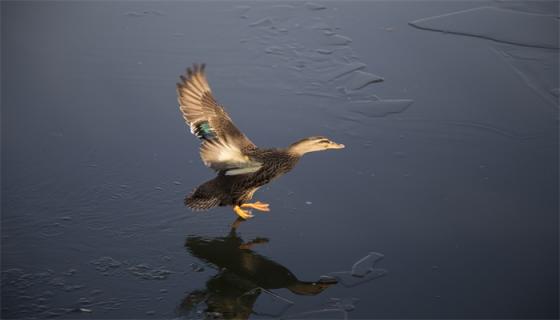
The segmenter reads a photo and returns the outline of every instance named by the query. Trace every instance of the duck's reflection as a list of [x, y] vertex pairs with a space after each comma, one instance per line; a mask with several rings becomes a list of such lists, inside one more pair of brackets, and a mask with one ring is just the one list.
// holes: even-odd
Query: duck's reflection
[[195, 236], [187, 237], [185, 246], [192, 255], [215, 266], [221, 271], [206, 282], [206, 289], [193, 291], [186, 296], [180, 306], [183, 312], [189, 312], [202, 303], [206, 305], [205, 313], [228, 319], [247, 319], [253, 312], [253, 306], [263, 289], [272, 289], [285, 288], [298, 295], [317, 295], [330, 286], [338, 282], [332, 278], [323, 278], [314, 282], [301, 281], [288, 269], [282, 265], [251, 250], [254, 246], [268, 242], [267, 238], [256, 238], [247, 242], [243, 241], [237, 234], [236, 229], [242, 220], [238, 219], [233, 225], [228, 235], [224, 237], [210, 238]]

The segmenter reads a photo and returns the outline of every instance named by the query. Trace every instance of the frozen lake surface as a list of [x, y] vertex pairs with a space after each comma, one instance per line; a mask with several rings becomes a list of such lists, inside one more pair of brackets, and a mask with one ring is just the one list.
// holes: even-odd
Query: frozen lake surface
[[[4, 1], [0, 4], [2, 31], [2, 318], [114, 319], [119, 318], [187, 319], [202, 318], [558, 318], [558, 1], [350, 2], [130, 2]], [[324, 135], [347, 146], [344, 150], [307, 155], [292, 172], [258, 191], [254, 199], [270, 203], [272, 211], [231, 227], [236, 218], [230, 207], [195, 213], [183, 206], [184, 195], [214, 174], [200, 162], [197, 139], [189, 133], [177, 107], [175, 81], [194, 62], [207, 62], [207, 75], [214, 94], [244, 133], [260, 147], [284, 147], [305, 136]]]

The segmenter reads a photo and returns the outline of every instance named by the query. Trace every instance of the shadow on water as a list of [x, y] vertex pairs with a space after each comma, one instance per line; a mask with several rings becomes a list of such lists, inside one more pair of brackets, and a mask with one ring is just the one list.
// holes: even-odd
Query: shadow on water
[[244, 221], [238, 218], [233, 224], [227, 236], [210, 238], [193, 235], [188, 236], [185, 243], [187, 250], [195, 257], [217, 268], [220, 271], [206, 282], [206, 288], [193, 291], [187, 294], [180, 304], [178, 312], [185, 315], [190, 314], [199, 307], [204, 305], [204, 314], [219, 318], [232, 319], [247, 319], [253, 314], [266, 315], [255, 311], [255, 304], [260, 295], [264, 292], [285, 303], [285, 307], [277, 314], [267, 316], [278, 316], [285, 312], [294, 303], [269, 291], [269, 289], [278, 289], [285, 288], [298, 295], [317, 295], [338, 282], [335, 278], [323, 277], [313, 282], [299, 280], [290, 270], [281, 264], [259, 254], [252, 250], [257, 245], [268, 243], [270, 239], [259, 237], [249, 241], [244, 241], [237, 233], [237, 227]]

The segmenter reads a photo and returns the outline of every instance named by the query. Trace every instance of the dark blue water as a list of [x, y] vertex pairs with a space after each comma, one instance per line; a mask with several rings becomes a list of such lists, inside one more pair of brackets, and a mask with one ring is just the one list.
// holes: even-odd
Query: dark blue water
[[[2, 21], [2, 318], [270, 318], [558, 318], [558, 2], [264, 2], [56, 2], [4, 1], [0, 4]], [[183, 206], [183, 197], [214, 174], [200, 162], [197, 139], [189, 133], [176, 104], [175, 81], [193, 62], [207, 62], [207, 76], [216, 99], [225, 106], [238, 127], [260, 147], [283, 147], [306, 136], [323, 135], [346, 145], [344, 150], [308, 154], [292, 172], [258, 191], [254, 199], [269, 203], [272, 211], [238, 224], [230, 207], [195, 213]]]

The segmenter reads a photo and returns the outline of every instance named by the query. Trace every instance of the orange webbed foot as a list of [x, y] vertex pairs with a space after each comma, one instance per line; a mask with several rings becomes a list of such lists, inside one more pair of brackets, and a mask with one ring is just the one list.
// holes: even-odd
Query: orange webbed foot
[[237, 205], [233, 207], [234, 212], [241, 218], [245, 220], [246, 220], [253, 217], [253, 216], [250, 211], [246, 210], [244, 210], [239, 206]]
[[245, 203], [240, 206], [243, 208], [250, 208], [265, 212], [266, 212], [270, 211], [269, 206], [269, 204], [260, 202], [261, 201], [258, 201], [254, 203]]

